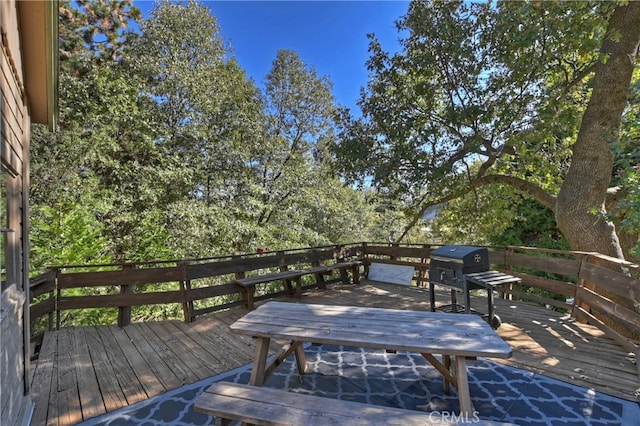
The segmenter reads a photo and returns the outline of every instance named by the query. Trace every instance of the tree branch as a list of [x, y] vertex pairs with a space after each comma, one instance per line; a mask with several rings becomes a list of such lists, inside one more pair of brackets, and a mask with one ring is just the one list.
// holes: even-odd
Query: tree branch
[[485, 186], [496, 184], [500, 184], [507, 185], [533, 198], [554, 212], [556, 196], [551, 194], [535, 184], [520, 178], [506, 175], [497, 175], [493, 174], [480, 177], [469, 182], [467, 186], [458, 191], [436, 200], [425, 202], [426, 195], [419, 201], [422, 206], [420, 210], [406, 227], [401, 235], [395, 242], [399, 243], [416, 224], [430, 207], [448, 202], [461, 197], [471, 192], [475, 189]]

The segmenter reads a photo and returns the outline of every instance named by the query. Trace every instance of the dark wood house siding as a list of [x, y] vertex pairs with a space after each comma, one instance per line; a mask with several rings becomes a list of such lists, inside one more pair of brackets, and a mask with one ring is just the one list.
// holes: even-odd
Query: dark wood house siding
[[28, 312], [24, 307], [28, 297], [26, 264], [25, 255], [28, 242], [26, 236], [28, 232], [27, 203], [29, 119], [21, 67], [17, 9], [11, 6], [13, 2], [3, 4], [1, 26], [2, 44], [0, 52], [0, 82], [1, 96], [0, 101], [1, 202], [1, 250], [0, 263], [2, 274], [0, 301], [0, 384], [0, 425], [20, 425], [27, 424], [33, 405], [29, 395], [28, 360]]

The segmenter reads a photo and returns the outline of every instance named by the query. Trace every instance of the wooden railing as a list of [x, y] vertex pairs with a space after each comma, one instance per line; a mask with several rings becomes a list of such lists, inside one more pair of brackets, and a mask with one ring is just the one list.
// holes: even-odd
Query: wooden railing
[[[242, 304], [239, 287], [231, 283], [233, 279], [269, 272], [303, 268], [348, 259], [361, 257], [362, 244], [341, 246], [330, 246], [198, 259], [111, 265], [84, 265], [58, 266], [31, 280], [31, 311], [32, 328], [36, 333], [32, 338], [38, 340], [45, 330], [58, 329], [64, 325], [63, 313], [69, 314], [75, 310], [98, 309], [117, 309], [117, 323], [121, 326], [128, 324], [132, 317], [132, 308], [150, 305], [180, 305], [184, 321], [190, 322], [201, 315]], [[275, 286], [271, 286], [266, 293], [257, 295], [256, 300], [282, 295], [286, 290], [275, 291]], [[340, 280], [335, 278], [324, 281], [329, 285]], [[315, 286], [308, 282], [306, 288]]]
[[[408, 265], [415, 267], [414, 285], [428, 286], [429, 255], [432, 249], [440, 245], [417, 244], [358, 243], [338, 246], [330, 246], [216, 257], [204, 259], [185, 259], [177, 261], [112, 265], [64, 266], [52, 268], [46, 273], [31, 280], [31, 318], [36, 332], [32, 340], [37, 341], [45, 330], [57, 329], [65, 325], [63, 314], [86, 309], [117, 309], [117, 323], [123, 327], [132, 320], [132, 308], [149, 305], [180, 306], [184, 320], [189, 322], [202, 315], [242, 304], [239, 288], [232, 283], [233, 279], [264, 273], [315, 266], [324, 263], [356, 258], [364, 260], [365, 270], [371, 261]], [[639, 353], [640, 319], [640, 266], [594, 253], [561, 251], [522, 247], [489, 247], [492, 267], [522, 278], [522, 285], [504, 290], [505, 297], [528, 300], [550, 309], [563, 309], [579, 320], [595, 325], [631, 352]], [[272, 298], [288, 291], [273, 285], [257, 295], [256, 300]], [[315, 281], [309, 280], [302, 284], [305, 290], [315, 287]], [[326, 280], [328, 284], [339, 281], [339, 276]]]

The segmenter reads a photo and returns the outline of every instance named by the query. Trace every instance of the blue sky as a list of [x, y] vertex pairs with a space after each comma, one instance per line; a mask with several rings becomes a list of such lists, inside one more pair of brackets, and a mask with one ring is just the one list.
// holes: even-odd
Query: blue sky
[[[409, 1], [249, 1], [237, 0], [233, 1], [202, 1], [217, 19], [224, 39], [231, 45], [240, 65], [256, 83], [260, 87], [274, 60], [278, 49], [295, 50], [304, 62], [314, 68], [320, 76], [328, 76], [334, 85], [333, 91], [338, 103], [351, 108], [358, 115], [356, 103], [361, 87], [366, 85], [367, 77], [366, 62], [369, 57], [367, 33], [374, 33], [386, 51], [397, 51], [399, 37], [394, 22], [407, 12]], [[151, 1], [134, 0], [134, 5], [140, 8], [146, 17], [155, 4]]]

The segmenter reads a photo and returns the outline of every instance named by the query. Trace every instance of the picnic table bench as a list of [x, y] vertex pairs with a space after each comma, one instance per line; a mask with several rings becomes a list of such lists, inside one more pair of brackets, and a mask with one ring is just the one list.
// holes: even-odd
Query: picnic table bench
[[233, 420], [251, 424], [288, 426], [353, 425], [420, 425], [456, 425], [469, 424], [490, 426], [491, 425], [507, 425], [507, 423], [481, 420], [475, 416], [466, 419], [462, 417], [444, 416], [437, 412], [423, 412], [343, 400], [339, 400], [269, 388], [226, 382], [219, 382], [212, 385], [197, 397], [194, 406], [196, 411], [214, 416], [218, 425], [227, 425]]
[[308, 268], [281, 271], [276, 273], [265, 274], [244, 278], [238, 278], [232, 282], [241, 288], [243, 298], [248, 309], [253, 310], [254, 306], [254, 298], [257, 285], [281, 280], [285, 282], [285, 287], [291, 288], [291, 282], [295, 282], [295, 296], [300, 299], [302, 291], [302, 277], [308, 275], [316, 275], [316, 282], [320, 288], [324, 288], [325, 284], [323, 274], [337, 270], [341, 271], [342, 281], [346, 283], [348, 279], [348, 274], [347, 270], [351, 269], [353, 281], [356, 285], [359, 281], [359, 267], [363, 264], [362, 261], [354, 260], [323, 265], [319, 265]]

